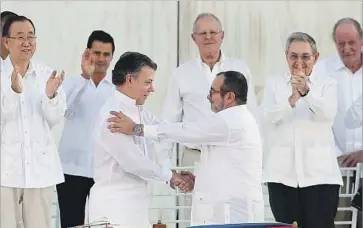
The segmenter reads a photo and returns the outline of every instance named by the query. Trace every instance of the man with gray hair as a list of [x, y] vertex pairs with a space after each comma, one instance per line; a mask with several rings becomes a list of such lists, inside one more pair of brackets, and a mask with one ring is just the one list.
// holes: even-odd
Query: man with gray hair
[[[165, 101], [163, 105], [162, 119], [172, 122], [190, 122], [200, 120], [207, 116], [211, 115], [210, 104], [206, 98], [209, 92], [210, 86], [217, 74], [222, 71], [234, 71], [241, 72], [246, 78], [248, 82], [248, 97], [247, 108], [256, 116], [258, 109], [250, 72], [245, 62], [240, 60], [226, 57], [221, 49], [221, 45], [224, 37], [224, 33], [221, 21], [213, 14], [208, 13], [203, 13], [198, 15], [194, 22], [191, 37], [198, 48], [199, 52], [199, 56], [179, 66], [174, 72], [168, 88]], [[184, 144], [180, 147], [181, 157], [180, 166], [194, 166], [196, 162], [199, 162], [200, 156], [200, 145], [194, 144]], [[157, 157], [169, 158], [173, 150], [173, 143], [162, 143]], [[190, 209], [179, 209], [179, 220], [190, 220]], [[182, 196], [179, 200], [180, 205], [187, 206], [191, 204], [191, 200], [186, 196]], [[179, 227], [183, 227], [188, 224], [179, 224]], [[169, 159], [164, 159], [167, 163]]]
[[[319, 65], [326, 69], [330, 76], [336, 80], [338, 85], [337, 90], [337, 94], [338, 112], [333, 127], [337, 151], [338, 162], [341, 167], [356, 167], [363, 157], [362, 126], [352, 127], [356, 121], [361, 121], [362, 111], [362, 34], [362, 28], [357, 20], [348, 17], [339, 20], [334, 24], [332, 35], [338, 54], [322, 61]], [[346, 212], [338, 212], [337, 219], [347, 221], [351, 220], [351, 214]], [[343, 207], [349, 207], [350, 198], [342, 198], [339, 204]], [[349, 108], [356, 111], [350, 116]], [[343, 178], [346, 179], [345, 175]]]
[[269, 77], [266, 84], [262, 106], [265, 129], [265, 142], [263, 180], [268, 185], [270, 205], [274, 216], [277, 221], [291, 224], [296, 221], [300, 227], [315, 228], [334, 228], [334, 218], [336, 214], [339, 197], [339, 190], [342, 180], [335, 154], [335, 143], [331, 128], [337, 111], [336, 81], [327, 76], [325, 71], [314, 68], [319, 56], [315, 41], [309, 34], [297, 32], [290, 35], [287, 40], [285, 53], [289, 69], [286, 74]]

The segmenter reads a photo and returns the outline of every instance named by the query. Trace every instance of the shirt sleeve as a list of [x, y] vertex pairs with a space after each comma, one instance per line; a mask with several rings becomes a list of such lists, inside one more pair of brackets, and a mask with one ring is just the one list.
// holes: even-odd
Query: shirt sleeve
[[157, 125], [144, 125], [144, 137], [150, 139], [167, 142], [189, 143], [202, 144], [215, 145], [219, 145], [227, 143], [229, 139], [229, 130], [228, 125], [222, 117], [217, 114], [197, 122], [185, 123], [164, 123]]
[[132, 136], [128, 136], [123, 134], [115, 133], [111, 133], [107, 127], [107, 123], [105, 119], [101, 124], [98, 137], [100, 139], [101, 143], [106, 150], [111, 156], [115, 158], [124, 171], [140, 177], [145, 180], [152, 179], [166, 182], [171, 180], [172, 175], [172, 171], [166, 168], [162, 168], [161, 166], [156, 164], [145, 155], [139, 146], [135, 144]]
[[6, 114], [12, 112], [15, 108], [19, 106], [20, 102], [21, 93], [16, 93], [11, 87], [11, 82], [10, 75], [2, 75], [1, 78], [1, 115]]
[[[163, 149], [165, 150], [158, 151], [156, 154], [156, 159], [158, 163], [159, 164], [163, 166], [161, 167], [172, 169], [173, 166], [172, 161], [172, 150]], [[159, 124], [163, 122], [165, 123], [168, 121], [162, 121], [157, 117], [153, 115], [148, 110], [144, 110], [143, 112], [144, 118], [144, 123], [147, 125], [155, 125]]]
[[278, 92], [275, 88], [277, 83], [279, 79], [278, 80], [277, 76], [273, 76], [268, 78], [265, 86], [263, 99], [261, 105], [263, 119], [265, 123], [275, 124], [280, 121], [292, 115], [293, 111], [293, 109], [290, 104], [288, 100], [288, 97], [284, 96], [279, 96]]
[[345, 118], [345, 126], [349, 129], [353, 129], [358, 128], [362, 126], [362, 108], [363, 105], [362, 94], [351, 106], [349, 109]]
[[333, 121], [337, 113], [337, 85], [335, 79], [329, 78], [325, 81], [322, 92], [320, 89], [318, 90], [315, 89], [313, 84], [309, 92], [303, 99], [309, 106], [310, 110], [314, 113], [317, 118], [315, 118], [315, 121]]
[[82, 97], [87, 87], [87, 82], [89, 81], [85, 79], [81, 76], [77, 76], [79, 77], [68, 77], [64, 82], [64, 88], [66, 96], [66, 103], [65, 118], [70, 119], [74, 116], [76, 109], [77, 105], [79, 104]]
[[255, 90], [255, 89], [251, 73], [248, 67], [246, 66], [247, 67], [245, 76], [248, 83], [247, 105], [247, 107], [251, 113], [252, 113], [258, 123], [260, 123], [260, 114], [261, 116], [260, 110], [258, 106]]
[[59, 123], [60, 123], [63, 118], [65, 112], [66, 106], [66, 99], [64, 91], [61, 85], [57, 90], [57, 94], [54, 98], [50, 99], [49, 99], [45, 93], [43, 95], [41, 99], [41, 105], [43, 113], [43, 114], [49, 125], [51, 127]]

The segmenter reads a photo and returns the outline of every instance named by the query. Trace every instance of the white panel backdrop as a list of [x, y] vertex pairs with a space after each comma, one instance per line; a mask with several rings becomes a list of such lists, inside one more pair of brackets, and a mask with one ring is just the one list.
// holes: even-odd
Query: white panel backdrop
[[[243, 59], [250, 65], [257, 91], [262, 88], [266, 78], [269, 74], [282, 71], [285, 67], [284, 56], [284, 47], [287, 36], [292, 32], [299, 31], [310, 33], [316, 40], [322, 57], [335, 53], [334, 45], [331, 38], [332, 25], [340, 18], [350, 16], [362, 22], [362, 1], [205, 1], [180, 1], [180, 32], [178, 37], [177, 1], [171, 1], [27, 1], [23, 1], [1, 1], [1, 10], [10, 10], [28, 17], [32, 19], [36, 26], [38, 39], [38, 47], [36, 58], [45, 62], [56, 69], [63, 69], [70, 75], [80, 73], [80, 59], [87, 42], [87, 38], [93, 30], [100, 29], [110, 33], [115, 38], [116, 50], [112, 66], [123, 52], [132, 50], [147, 54], [158, 63], [159, 69], [157, 73], [156, 86], [157, 91], [146, 104], [155, 114], [159, 114], [165, 94], [167, 83], [179, 58], [181, 63], [197, 56], [197, 50], [190, 37], [193, 22], [197, 14], [203, 12], [211, 12], [216, 14], [221, 20], [224, 26], [225, 36], [223, 47], [226, 55]], [[164, 200], [153, 201], [151, 207], [172, 205], [174, 200]], [[154, 192], [168, 192], [167, 188], [153, 185]], [[162, 215], [163, 219], [170, 219], [173, 214], [163, 211]], [[55, 129], [55, 135], [58, 139], [61, 133], [62, 125]], [[152, 215], [153, 220], [160, 216]], [[180, 46], [180, 53], [177, 47], [178, 41]]]

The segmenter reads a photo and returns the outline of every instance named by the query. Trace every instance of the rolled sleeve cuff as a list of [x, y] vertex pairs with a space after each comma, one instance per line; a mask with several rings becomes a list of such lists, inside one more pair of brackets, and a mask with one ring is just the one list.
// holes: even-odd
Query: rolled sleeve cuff
[[163, 172], [161, 177], [162, 181], [163, 181], [168, 184], [169, 184], [169, 183], [171, 179], [173, 174], [171, 170], [169, 169], [163, 168]]
[[313, 105], [314, 103], [316, 99], [315, 100], [315, 96], [314, 92], [310, 89], [310, 90], [306, 96], [304, 97], [303, 98], [304, 102], [305, 101], [310, 107], [312, 103]]
[[158, 141], [158, 125], [144, 125], [143, 131], [144, 135], [144, 138], [156, 141]]

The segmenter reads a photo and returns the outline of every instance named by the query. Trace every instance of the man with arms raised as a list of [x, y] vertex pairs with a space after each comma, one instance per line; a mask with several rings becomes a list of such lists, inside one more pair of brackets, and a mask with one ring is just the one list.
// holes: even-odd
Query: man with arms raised
[[109, 119], [111, 132], [120, 132], [134, 135], [136, 130], [146, 138], [166, 142], [194, 143], [202, 146], [200, 163], [196, 170], [196, 174], [191, 217], [191, 225], [219, 224], [232, 223], [260, 222], [264, 221], [264, 207], [261, 180], [262, 170], [262, 146], [259, 128], [254, 117], [246, 107], [247, 99], [248, 84], [244, 75], [235, 71], [219, 72], [211, 85], [208, 97], [213, 114], [195, 122], [185, 123], [164, 123], [157, 125], [141, 125], [129, 118], [127, 113], [111, 113], [116, 116]]
[[112, 81], [116, 88], [115, 92], [102, 108], [99, 118], [95, 123], [94, 140], [94, 179], [95, 183], [91, 190], [89, 205], [89, 218], [91, 223], [103, 220], [107, 220], [120, 225], [125, 228], [149, 228], [148, 211], [148, 193], [147, 180], [157, 180], [174, 185], [180, 184], [184, 182], [180, 174], [175, 173], [168, 169], [155, 164], [148, 158], [146, 143], [143, 137], [139, 137], [140, 129], [135, 129], [135, 136], [129, 136], [122, 134], [112, 134], [108, 128], [107, 120], [110, 116], [110, 111], [115, 110], [120, 110], [128, 115], [137, 123], [142, 123], [142, 112], [136, 103], [136, 99], [141, 97], [145, 100], [150, 93], [154, 92], [153, 84], [154, 76], [157, 66], [150, 58], [142, 54], [134, 52], [126, 52], [120, 58], [116, 64], [112, 73]]
[[66, 106], [64, 93], [60, 86], [63, 82], [64, 71], [60, 76], [56, 76], [56, 71], [51, 72], [48, 67], [32, 61], [32, 57], [36, 49], [36, 38], [35, 27], [31, 20], [23, 16], [13, 16], [6, 21], [3, 29], [4, 43], [9, 52], [9, 60], [12, 67], [6, 67], [1, 78], [1, 209], [1, 227], [8, 228], [22, 227], [27, 228], [51, 228], [52, 214], [52, 204], [54, 185], [61, 183], [64, 179], [57, 148], [51, 133], [52, 126], [59, 123], [63, 117]]

